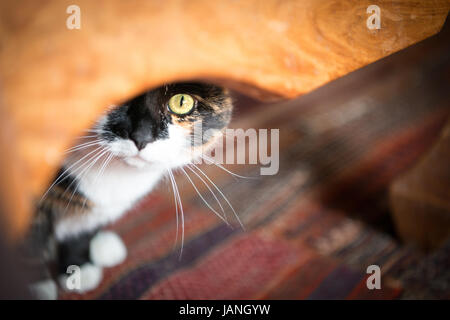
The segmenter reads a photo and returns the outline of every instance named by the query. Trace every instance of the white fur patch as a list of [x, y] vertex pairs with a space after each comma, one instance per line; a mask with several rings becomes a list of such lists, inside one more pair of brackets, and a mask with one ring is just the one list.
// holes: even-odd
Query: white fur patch
[[95, 204], [90, 211], [83, 214], [71, 215], [65, 217], [57, 222], [55, 230], [57, 238], [61, 240], [67, 237], [79, 234], [83, 232], [93, 230], [98, 227], [113, 222], [119, 218], [141, 198], [150, 192], [160, 179], [165, 172], [165, 169], [154, 165], [144, 169], [140, 169], [130, 166], [120, 159], [112, 161], [104, 171], [101, 177], [97, 179], [98, 171], [93, 169], [85, 174], [79, 185], [79, 190], [89, 198]]
[[111, 267], [121, 263], [124, 261], [127, 255], [127, 251], [126, 247], [119, 236], [115, 233], [110, 231], [101, 231], [91, 240], [90, 245], [90, 256], [91, 260], [95, 265], [105, 267]]
[[169, 138], [158, 140], [152, 143], [148, 144], [145, 148], [141, 150], [139, 154], [142, 158], [150, 163], [159, 163], [165, 165], [165, 167], [172, 168], [182, 166], [190, 162], [191, 158], [190, 146], [191, 142], [190, 138], [190, 134], [187, 130], [175, 125], [168, 125]]
[[52, 279], [47, 279], [30, 285], [30, 290], [33, 296], [40, 300], [56, 300], [58, 295], [58, 292], [56, 284]]
[[71, 290], [67, 288], [67, 282], [68, 276], [64, 275], [60, 276], [59, 281], [62, 288], [67, 291], [73, 291], [81, 294], [92, 290], [98, 287], [103, 277], [103, 270], [101, 267], [94, 265], [90, 263], [86, 263], [80, 267], [80, 287]]

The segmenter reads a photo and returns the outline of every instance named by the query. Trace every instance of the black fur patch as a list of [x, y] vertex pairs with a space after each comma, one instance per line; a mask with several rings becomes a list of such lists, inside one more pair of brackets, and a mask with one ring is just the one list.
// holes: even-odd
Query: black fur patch
[[58, 243], [57, 252], [58, 260], [58, 264], [57, 266], [59, 274], [66, 274], [68, 266], [73, 265], [81, 266], [86, 263], [90, 261], [90, 242], [97, 232], [97, 230], [90, 232], [86, 232], [77, 236], [66, 239], [62, 242]]

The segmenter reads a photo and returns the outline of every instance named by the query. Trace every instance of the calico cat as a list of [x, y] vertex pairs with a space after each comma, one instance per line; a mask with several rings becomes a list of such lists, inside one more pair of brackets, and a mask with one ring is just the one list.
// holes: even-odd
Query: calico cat
[[[40, 201], [29, 236], [32, 254], [39, 254], [52, 268], [54, 274], [65, 275], [69, 265], [81, 266], [81, 287], [77, 291], [84, 292], [95, 288], [102, 279], [102, 267], [109, 267], [120, 263], [126, 258], [126, 249], [120, 238], [112, 232], [101, 231], [100, 228], [116, 220], [153, 189], [163, 176], [169, 176], [175, 192], [176, 185], [171, 170], [190, 164], [197, 158], [202, 157], [202, 148], [212, 145], [223, 133], [231, 118], [232, 110], [232, 101], [227, 90], [210, 84], [198, 83], [176, 83], [156, 88], [118, 106], [112, 107], [95, 124], [85, 136], [80, 137], [75, 146], [69, 150], [66, 159], [51, 185]], [[200, 123], [202, 132], [210, 132], [199, 139], [194, 137], [194, 127]]]

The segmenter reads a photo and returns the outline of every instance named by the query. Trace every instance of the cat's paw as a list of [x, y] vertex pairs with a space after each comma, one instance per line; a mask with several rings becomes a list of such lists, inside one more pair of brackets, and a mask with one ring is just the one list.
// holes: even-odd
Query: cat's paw
[[51, 279], [47, 279], [31, 284], [29, 288], [33, 297], [40, 300], [56, 300], [58, 295], [58, 292], [56, 283]]
[[[103, 270], [101, 267], [94, 265], [90, 263], [86, 263], [81, 266], [79, 271], [79, 275], [75, 274], [75, 273], [70, 276], [64, 275], [60, 275], [59, 282], [62, 288], [66, 291], [71, 291], [79, 293], [84, 293], [92, 290], [98, 287], [103, 277]], [[79, 276], [79, 279], [75, 278]]]
[[126, 247], [120, 237], [116, 233], [109, 231], [99, 231], [90, 242], [90, 258], [93, 263], [98, 266], [107, 267], [111, 267], [119, 264], [124, 261], [127, 255], [127, 251]]

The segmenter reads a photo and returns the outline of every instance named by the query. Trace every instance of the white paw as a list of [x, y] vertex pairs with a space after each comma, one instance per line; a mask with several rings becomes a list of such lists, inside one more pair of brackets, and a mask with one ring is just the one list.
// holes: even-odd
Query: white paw
[[92, 262], [96, 265], [104, 267], [111, 267], [119, 264], [124, 261], [127, 255], [127, 251], [126, 247], [120, 238], [116, 233], [109, 231], [101, 231], [91, 240], [90, 245], [90, 258]]
[[57, 300], [57, 294], [58, 296], [56, 283], [51, 279], [47, 279], [36, 283], [31, 284], [29, 288], [31, 292], [34, 297], [40, 300]]
[[86, 263], [80, 267], [79, 272], [75, 271], [69, 276], [64, 275], [60, 276], [59, 281], [62, 288], [67, 291], [71, 291], [79, 293], [84, 293], [92, 290], [96, 288], [100, 283], [102, 279], [103, 275], [103, 270], [101, 267], [94, 265], [90, 263]]

